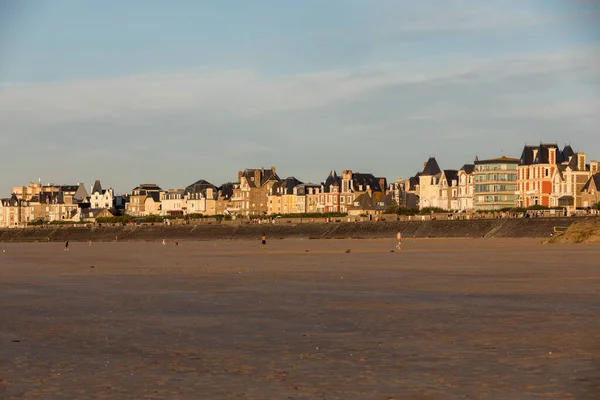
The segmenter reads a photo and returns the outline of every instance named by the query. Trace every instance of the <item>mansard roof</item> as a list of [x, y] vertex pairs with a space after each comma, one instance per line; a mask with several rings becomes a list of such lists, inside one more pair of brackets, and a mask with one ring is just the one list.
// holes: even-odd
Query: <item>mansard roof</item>
[[461, 167], [460, 171], [464, 171], [467, 174], [471, 174], [473, 173], [475, 168], [474, 164], [466, 164]]
[[423, 176], [434, 176], [441, 173], [441, 170], [435, 158], [436, 157], [430, 157], [425, 166], [421, 174]]
[[529, 165], [533, 164], [534, 158], [534, 150], [538, 148], [537, 146], [533, 146], [525, 145], [519, 161], [519, 165]]
[[374, 176], [373, 174], [369, 173], [353, 173], [352, 176], [353, 186], [356, 191], [360, 186], [361, 184], [366, 191], [367, 186], [369, 186], [371, 190], [376, 191], [384, 191], [381, 187], [379, 179]]
[[453, 180], [457, 180], [458, 174], [458, 170], [451, 169], [447, 169], [443, 171], [445, 176], [448, 183], [449, 185]]
[[[271, 169], [262, 169], [246, 169], [243, 171], [241, 176], [245, 178], [247, 182], [249, 187], [254, 188], [262, 187], [264, 185], [269, 181], [274, 181], [279, 182], [281, 180], [277, 174]], [[256, 176], [256, 172], [259, 172], [259, 183], [255, 182], [254, 179]]]
[[218, 188], [219, 196], [224, 198], [225, 200], [229, 200], [233, 195], [234, 183], [229, 182], [222, 185]]
[[556, 144], [540, 144], [538, 148], [537, 154], [534, 160], [533, 159], [533, 164], [550, 164], [550, 149], [555, 149], [556, 155], [555, 160], [555, 164], [559, 164], [563, 161], [560, 149], [558, 147]]
[[278, 194], [278, 189], [282, 189], [282, 192], [279, 194], [292, 194], [295, 187], [302, 184], [303, 183], [294, 177], [289, 177], [284, 180], [276, 183], [275, 183], [272, 188], [272, 193], [274, 194]]
[[187, 194], [192, 193], [201, 193], [206, 194], [206, 189], [211, 188], [215, 193], [217, 190], [216, 186], [205, 180], [201, 179], [184, 188], [184, 192]]

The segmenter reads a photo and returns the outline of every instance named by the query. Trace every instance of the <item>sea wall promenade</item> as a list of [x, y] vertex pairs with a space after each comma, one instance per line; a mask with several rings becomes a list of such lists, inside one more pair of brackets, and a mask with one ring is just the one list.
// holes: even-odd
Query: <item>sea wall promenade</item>
[[287, 220], [277, 220], [273, 223], [249, 223], [245, 221], [229, 221], [195, 224], [172, 224], [168, 225], [163, 223], [133, 225], [103, 225], [99, 224], [88, 226], [53, 225], [42, 227], [32, 227], [20, 229], [0, 229], [0, 242], [82, 241], [149, 241], [162, 239], [197, 240], [240, 240], [257, 239], [264, 233], [271, 239], [297, 238], [312, 239], [329, 239], [394, 238], [397, 231], [401, 231], [405, 238], [522, 238], [548, 238], [557, 232], [565, 230], [575, 222], [596, 221], [599, 217], [561, 217], [555, 218], [474, 219], [466, 220], [424, 220], [347, 222], [347, 218], [334, 219], [330, 222]]

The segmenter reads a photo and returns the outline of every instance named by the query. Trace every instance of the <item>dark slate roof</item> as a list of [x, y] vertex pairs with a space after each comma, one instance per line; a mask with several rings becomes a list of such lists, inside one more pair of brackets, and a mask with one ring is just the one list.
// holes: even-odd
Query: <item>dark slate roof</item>
[[434, 157], [430, 157], [425, 166], [421, 175], [426, 176], [434, 176], [440, 173], [441, 173], [441, 171], [437, 162], [435, 158]]
[[[384, 210], [393, 204], [394, 199], [393, 197], [393, 193], [389, 193], [385, 196], [383, 192], [372, 192], [372, 194], [364, 193], [360, 195], [355, 199], [353, 203], [358, 203], [357, 207], [353, 204], [350, 208], [361, 210]], [[380, 206], [379, 203], [384, 203]]]
[[444, 174], [448, 183], [448, 185], [451, 185], [453, 180], [457, 180], [458, 174], [458, 170], [450, 169], [446, 169], [448, 170], [444, 170]]
[[372, 174], [368, 173], [353, 173], [352, 178], [354, 190], [359, 190], [360, 185], [362, 185], [364, 191], [369, 186], [371, 190], [378, 192], [384, 190], [380, 186], [379, 179]]
[[229, 200], [233, 195], [234, 184], [232, 183], [225, 183], [220, 187], [218, 188], [219, 194], [219, 196], [224, 198], [225, 200]]
[[324, 188], [324, 192], [328, 192], [330, 191], [330, 187], [335, 186], [340, 186], [341, 184], [341, 180], [338, 176], [335, 170], [332, 170], [328, 177], [326, 179], [323, 183]]
[[160, 202], [160, 193], [155, 191], [152, 191], [147, 193], [147, 196], [152, 198], [154, 201], [155, 202]]
[[556, 161], [555, 159], [556, 164], [563, 162], [560, 150], [556, 144], [540, 144], [537, 154], [532, 164], [550, 164], [550, 159], [549, 155], [550, 153], [550, 149], [556, 149]]
[[466, 164], [462, 166], [460, 170], [463, 171], [468, 174], [472, 174], [473, 173], [475, 168], [474, 164]]
[[592, 183], [593, 181], [595, 188], [595, 190], [600, 190], [600, 173], [595, 173], [597, 174], [592, 175], [588, 181], [586, 183], [582, 189], [582, 191], [586, 191], [589, 190]]
[[213, 193], [215, 193], [216, 195], [217, 190], [216, 186], [205, 180], [201, 179], [188, 186], [184, 189], [184, 193], [188, 194], [193, 193], [201, 193], [206, 196], [206, 190], [209, 188], [213, 189]]
[[95, 193], [103, 193], [102, 188], [100, 181], [101, 180], [96, 180], [93, 186], [92, 190], [92, 194]]
[[538, 146], [531, 146], [525, 145], [519, 161], [519, 165], [529, 165], [533, 164], [534, 160], [533, 153], [534, 155], [534, 149], [538, 148], [536, 147]]
[[565, 146], [562, 152], [562, 160], [564, 161], [568, 161], [570, 157], [575, 155], [575, 153], [570, 145], [565, 145]]
[[[246, 179], [248, 184], [250, 188], [262, 187], [266, 182], [271, 181], [277, 181], [277, 182], [281, 181], [277, 174], [270, 169], [265, 169], [263, 172], [263, 169], [245, 169], [241, 175]], [[259, 172], [259, 181], [258, 183], [253, 180], [256, 172]]]
[[[272, 186], [272, 194], [292, 194], [295, 187], [303, 183], [294, 177], [289, 177], [284, 180], [276, 183]], [[277, 191], [281, 188], [281, 192]]]
[[79, 186], [75, 185], [61, 185], [60, 187], [60, 191], [65, 192], [75, 192], [78, 190]]
[[298, 185], [297, 194], [299, 196], [303, 196], [307, 194], [307, 189], [312, 188], [316, 189], [320, 189], [321, 187], [321, 185], [312, 183], [305, 183], [307, 184], [302, 184]]
[[419, 178], [421, 175], [421, 173], [419, 172], [414, 176], [409, 178], [410, 187], [409, 188], [410, 191], [416, 190], [416, 186], [419, 185]]

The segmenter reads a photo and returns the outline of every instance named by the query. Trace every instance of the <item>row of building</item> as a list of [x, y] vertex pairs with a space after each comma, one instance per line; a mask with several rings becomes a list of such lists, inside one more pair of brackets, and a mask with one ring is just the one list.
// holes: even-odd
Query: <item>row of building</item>
[[433, 156], [428, 160], [421, 171], [409, 178], [389, 183], [382, 177], [345, 170], [339, 175], [332, 170], [322, 183], [304, 183], [294, 177], [280, 178], [274, 168], [246, 169], [238, 173], [237, 181], [218, 186], [201, 179], [183, 189], [162, 190], [157, 184], [141, 184], [125, 195], [116, 195], [112, 189], [104, 189], [98, 180], [90, 188], [89, 194], [83, 184], [63, 185], [32, 183], [26, 186], [12, 188], [11, 196], [0, 200], [0, 227], [13, 227], [24, 226], [38, 221], [51, 222], [56, 221], [91, 222], [100, 217], [108, 217], [120, 210], [133, 217], [153, 215], [169, 216], [202, 215], [206, 216], [227, 214], [255, 218], [276, 214], [343, 213], [350, 215], [378, 215], [395, 205], [407, 208], [436, 208], [457, 212], [467, 212], [532, 206], [561, 207], [569, 211], [590, 207], [600, 202], [600, 174], [598, 161], [587, 162], [585, 153], [573, 151], [570, 145], [561, 149], [555, 144], [541, 144], [537, 146], [525, 146], [520, 158], [503, 157], [484, 160], [475, 159], [474, 164], [465, 164], [459, 169], [441, 169]]

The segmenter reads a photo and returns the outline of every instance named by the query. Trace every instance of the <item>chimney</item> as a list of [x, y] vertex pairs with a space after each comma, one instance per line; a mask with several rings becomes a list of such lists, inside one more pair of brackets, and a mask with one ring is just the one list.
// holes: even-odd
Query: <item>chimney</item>
[[276, 173], [276, 169], [273, 165], [271, 168], [272, 173], [275, 174]]
[[591, 161], [590, 166], [590, 171], [591, 175], [593, 175], [599, 172], [600, 163], [597, 161]]
[[578, 153], [578, 170], [581, 171], [585, 171], [586, 167], [586, 157], [585, 153]]
[[243, 173], [242, 171], [238, 171], [238, 180], [236, 181], [241, 182], [241, 178], [243, 174]]

